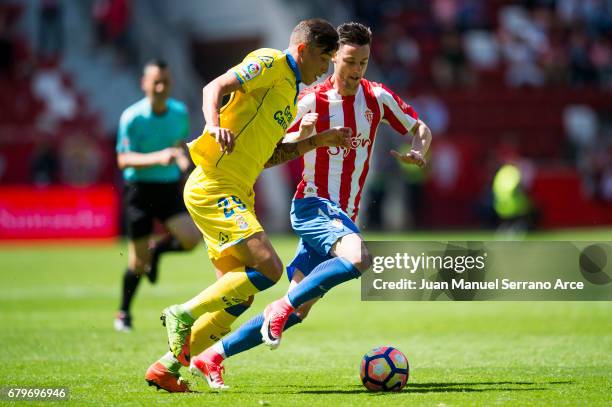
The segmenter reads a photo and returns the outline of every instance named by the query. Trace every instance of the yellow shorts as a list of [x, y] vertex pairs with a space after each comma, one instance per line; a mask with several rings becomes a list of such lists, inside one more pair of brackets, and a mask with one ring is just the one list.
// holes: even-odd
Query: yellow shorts
[[221, 258], [224, 250], [242, 241], [255, 233], [264, 231], [256, 217], [254, 209], [254, 193], [252, 188], [214, 174], [205, 174], [201, 167], [197, 166], [190, 175], [186, 183], [184, 191], [184, 200], [187, 208], [196, 225], [202, 233], [208, 249], [209, 257], [214, 260]]

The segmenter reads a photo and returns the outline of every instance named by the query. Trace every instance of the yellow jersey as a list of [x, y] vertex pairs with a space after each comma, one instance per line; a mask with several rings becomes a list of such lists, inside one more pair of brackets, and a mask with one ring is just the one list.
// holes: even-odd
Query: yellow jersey
[[214, 138], [207, 131], [189, 144], [190, 155], [197, 166], [201, 166], [208, 177], [223, 176], [237, 181], [244, 185], [252, 187], [279, 142], [294, 119], [296, 112], [297, 97], [299, 92], [300, 74], [293, 56], [278, 50], [265, 48], [254, 51], [247, 55], [241, 63], [229, 70], [237, 77], [242, 86], [241, 90], [231, 93], [228, 103], [220, 109], [220, 127], [231, 129], [235, 136], [235, 147], [231, 154], [223, 154]]

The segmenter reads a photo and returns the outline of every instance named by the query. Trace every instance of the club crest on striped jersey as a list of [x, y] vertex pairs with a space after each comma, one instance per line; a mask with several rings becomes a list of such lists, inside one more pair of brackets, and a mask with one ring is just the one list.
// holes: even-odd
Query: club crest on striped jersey
[[369, 124], [372, 125], [373, 117], [373, 113], [370, 109], [366, 109], [364, 113], [364, 115]]

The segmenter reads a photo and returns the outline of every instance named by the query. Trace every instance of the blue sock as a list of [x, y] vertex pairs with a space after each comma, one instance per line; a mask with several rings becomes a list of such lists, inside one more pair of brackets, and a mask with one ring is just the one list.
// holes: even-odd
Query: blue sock
[[310, 300], [323, 295], [329, 290], [337, 285], [354, 278], [359, 278], [361, 274], [359, 270], [351, 263], [347, 260], [341, 257], [335, 257], [321, 263], [317, 266], [301, 281], [287, 295], [291, 305], [295, 308]]
[[[262, 343], [262, 338], [260, 330], [263, 323], [263, 314], [259, 314], [243, 324], [235, 331], [221, 340], [227, 358], [228, 357], [243, 352], [259, 345]], [[302, 322], [302, 320], [294, 314], [291, 314], [284, 328], [286, 330], [298, 323]]]
[[225, 311], [230, 314], [236, 317], [238, 317], [248, 310], [251, 304], [250, 302], [243, 302], [245, 303], [241, 303], [225, 308]]

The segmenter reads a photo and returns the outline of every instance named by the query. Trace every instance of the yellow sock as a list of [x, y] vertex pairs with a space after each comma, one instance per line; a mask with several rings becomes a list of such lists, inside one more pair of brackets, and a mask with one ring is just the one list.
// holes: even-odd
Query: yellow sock
[[226, 273], [214, 283], [196, 296], [182, 305], [184, 309], [190, 313], [194, 318], [198, 318], [205, 313], [210, 313], [239, 304], [247, 300], [249, 296], [272, 286], [275, 283], [254, 269], [247, 268], [239, 271], [231, 271]]
[[198, 318], [191, 329], [190, 350], [190, 354], [193, 356], [197, 355], [218, 341], [231, 331], [231, 325], [238, 317], [231, 314], [222, 309], [211, 313], [207, 313]]

